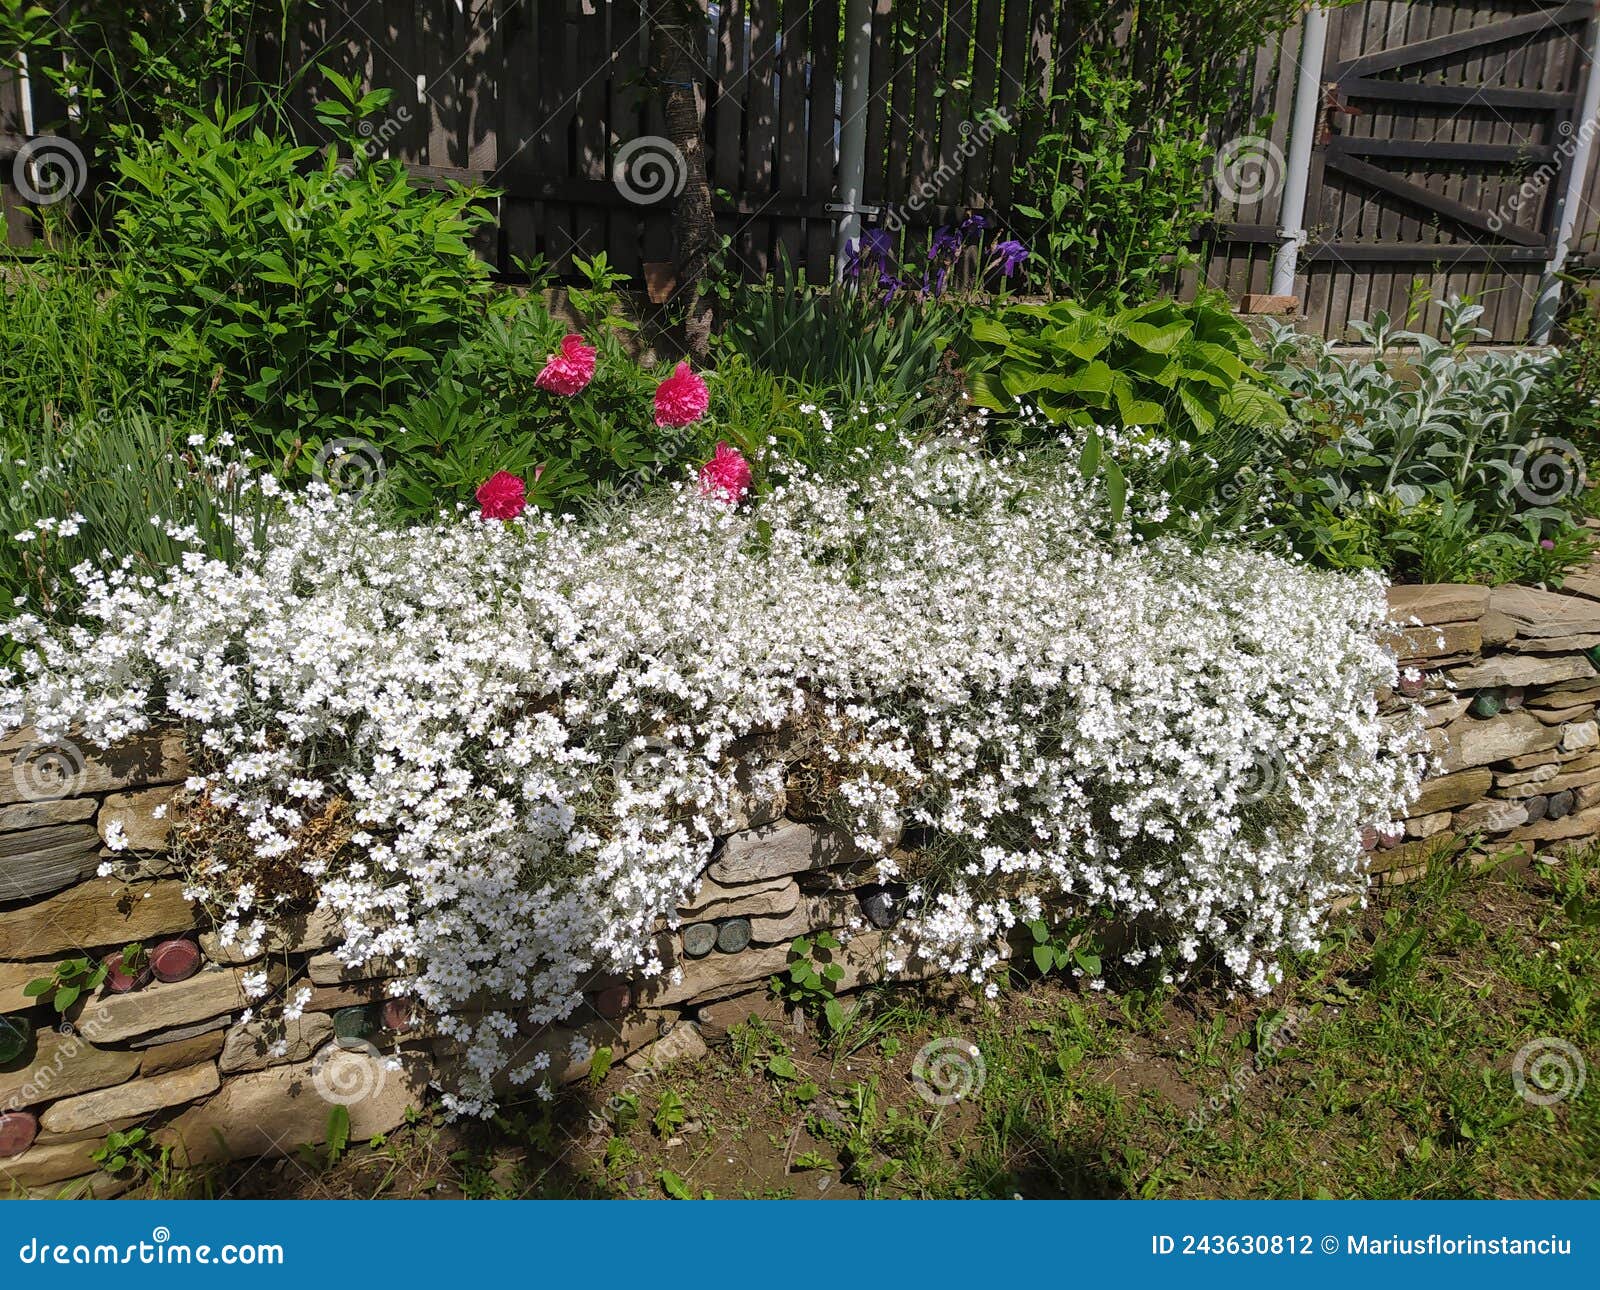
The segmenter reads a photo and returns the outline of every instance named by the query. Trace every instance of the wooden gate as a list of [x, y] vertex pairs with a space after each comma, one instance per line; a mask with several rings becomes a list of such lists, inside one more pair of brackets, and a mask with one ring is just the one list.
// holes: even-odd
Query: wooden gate
[[1420, 278], [1435, 294], [1471, 292], [1482, 296], [1495, 340], [1524, 339], [1544, 266], [1554, 250], [1559, 201], [1579, 138], [1597, 125], [1578, 119], [1587, 61], [1583, 48], [1594, 0], [1577, 3], [1455, 3], [1366, 3], [1334, 11], [1323, 75], [1322, 110], [1308, 193], [1302, 298], [1313, 328], [1333, 338], [1379, 309], [1402, 314]]

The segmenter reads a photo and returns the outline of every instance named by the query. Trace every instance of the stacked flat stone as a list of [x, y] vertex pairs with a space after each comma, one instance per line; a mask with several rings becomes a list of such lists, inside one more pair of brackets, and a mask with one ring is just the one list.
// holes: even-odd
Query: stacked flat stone
[[1414, 876], [1429, 858], [1478, 842], [1498, 853], [1512, 846], [1528, 850], [1593, 836], [1600, 828], [1600, 730], [1596, 710], [1600, 688], [1600, 577], [1586, 573], [1574, 576], [1560, 593], [1511, 585], [1497, 588], [1452, 584], [1396, 586], [1389, 591], [1390, 611], [1397, 623], [1418, 620], [1390, 641], [1403, 665], [1423, 674], [1408, 685], [1424, 705], [1428, 737], [1439, 763], [1404, 822], [1404, 844], [1390, 847], [1380, 838], [1371, 867], [1391, 881]]
[[[184, 883], [170, 857], [167, 807], [189, 772], [181, 733], [169, 730], [139, 736], [103, 754], [71, 742], [45, 743], [25, 729], [0, 742], [0, 1026], [9, 1042], [0, 1046], [0, 1195], [115, 1195], [131, 1182], [99, 1171], [91, 1156], [111, 1130], [145, 1126], [192, 1164], [230, 1156], [279, 1155], [324, 1138], [330, 1103], [316, 1093], [322, 1049], [333, 1039], [335, 998], [287, 1026], [246, 1022], [245, 972], [266, 970], [280, 983], [341, 939], [337, 922], [322, 911], [287, 924], [253, 960], [224, 949], [182, 895]], [[405, 1053], [396, 1072], [370, 1047], [341, 1056], [340, 1089], [367, 1083], [371, 1093], [350, 1106], [356, 1137], [390, 1131], [422, 1097], [429, 1070]], [[63, 959], [84, 957], [108, 963], [105, 985], [58, 1017], [48, 992], [40, 999], [24, 992], [29, 982], [50, 976]], [[137, 941], [146, 952], [136, 974], [122, 972], [122, 949]], [[116, 877], [96, 876], [106, 860], [115, 865]], [[106, 844], [116, 833], [128, 846], [114, 852]]]

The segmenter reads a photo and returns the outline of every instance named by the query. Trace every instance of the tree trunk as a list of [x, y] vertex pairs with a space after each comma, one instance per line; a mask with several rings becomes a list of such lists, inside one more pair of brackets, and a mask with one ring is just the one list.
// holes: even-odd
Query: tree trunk
[[684, 307], [685, 344], [691, 356], [701, 361], [709, 354], [712, 318], [712, 297], [705, 279], [717, 242], [704, 145], [705, 83], [703, 68], [707, 23], [702, 0], [654, 0], [652, 7], [656, 72], [666, 93], [664, 109], [668, 141], [681, 153], [684, 163], [684, 184], [676, 204], [676, 297]]

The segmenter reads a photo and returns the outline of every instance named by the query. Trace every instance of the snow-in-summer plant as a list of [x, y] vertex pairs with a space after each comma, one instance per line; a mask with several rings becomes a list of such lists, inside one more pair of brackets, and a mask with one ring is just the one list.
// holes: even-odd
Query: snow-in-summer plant
[[[997, 462], [942, 446], [856, 484], [828, 483], [798, 474], [753, 505], [683, 487], [624, 512], [572, 522], [530, 512], [511, 522], [461, 516], [395, 532], [352, 501], [312, 490], [231, 568], [197, 552], [159, 578], [123, 566], [81, 570], [85, 610], [77, 626], [15, 620], [20, 662], [0, 691], [0, 725], [109, 743], [164, 720], [187, 722], [201, 751], [187, 814], [232, 840], [201, 848], [190, 888], [214, 910], [225, 936], [252, 947], [291, 903], [320, 898], [342, 917], [346, 963], [386, 960], [466, 1056], [448, 1105], [487, 1114], [497, 1074], [546, 1086], [539, 1064], [512, 1060], [517, 1026], [565, 1017], [596, 974], [662, 972], [653, 933], [691, 891], [745, 789], [779, 782], [783, 741], [747, 737], [802, 729], [832, 788], [827, 809], [891, 875], [912, 884], [913, 910], [893, 951], [987, 982], [1005, 957], [1001, 934], [1063, 902], [1115, 912], [1136, 930], [1127, 960], [1157, 958], [1171, 974], [1215, 965], [1252, 990], [1269, 986], [1282, 953], [1311, 948], [1336, 901], [1362, 888], [1362, 828], [1392, 820], [1416, 785], [1418, 761], [1379, 715], [1374, 691], [1395, 681], [1394, 663], [1376, 641], [1385, 610], [1379, 580], [1317, 573], [1255, 550], [1140, 542], [1102, 529], [1106, 500], [1068, 464]], [[928, 841], [914, 851], [884, 843], [895, 836]]]

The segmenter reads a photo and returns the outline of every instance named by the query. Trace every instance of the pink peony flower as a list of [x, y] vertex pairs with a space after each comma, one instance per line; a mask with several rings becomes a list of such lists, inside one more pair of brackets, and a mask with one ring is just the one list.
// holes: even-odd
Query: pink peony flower
[[660, 383], [655, 395], [655, 422], [658, 426], [682, 427], [699, 420], [706, 412], [709, 401], [709, 392], [703, 379], [691, 371], [687, 363], [680, 361], [672, 375]]
[[712, 458], [703, 465], [698, 473], [702, 495], [716, 496], [730, 504], [736, 503], [747, 494], [751, 486], [752, 474], [749, 464], [739, 451], [725, 442], [719, 441]]
[[501, 470], [488, 478], [476, 491], [475, 495], [480, 507], [480, 513], [483, 519], [507, 520], [517, 518], [526, 507], [526, 485], [521, 477]]
[[563, 337], [560, 353], [552, 353], [534, 382], [538, 388], [564, 396], [572, 396], [582, 391], [593, 378], [596, 364], [596, 349], [585, 343], [581, 334], [571, 333]]

